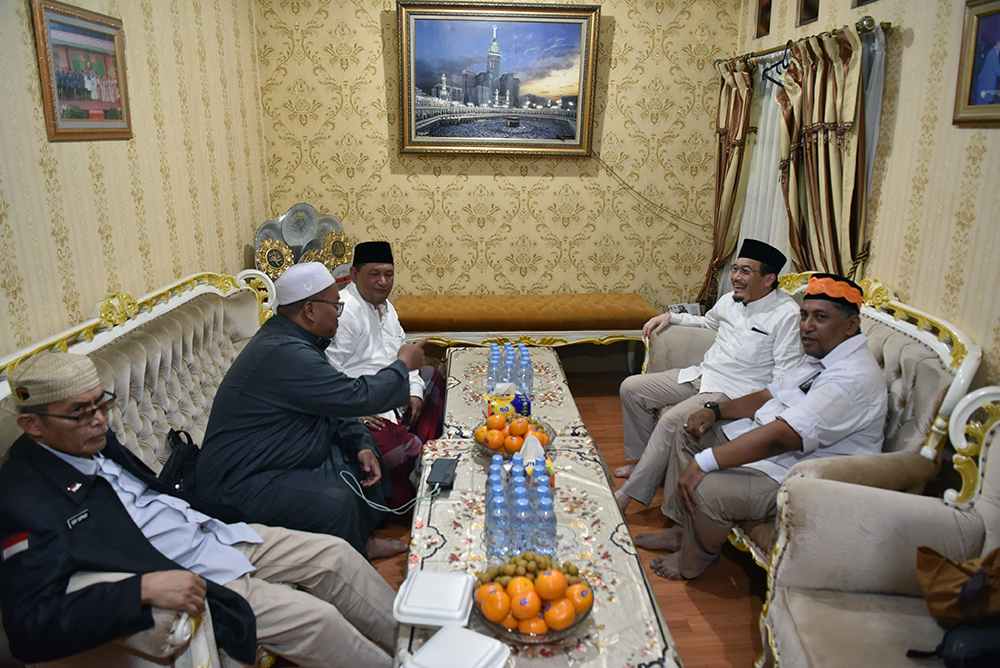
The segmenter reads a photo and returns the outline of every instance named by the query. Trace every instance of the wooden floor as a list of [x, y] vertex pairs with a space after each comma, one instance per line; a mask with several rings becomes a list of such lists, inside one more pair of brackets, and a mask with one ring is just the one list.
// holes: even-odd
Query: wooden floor
[[[719, 562], [696, 580], [681, 582], [665, 580], [649, 570], [648, 563], [659, 554], [638, 549], [646, 566], [646, 573], [685, 668], [750, 667], [762, 648], [757, 627], [766, 587], [765, 573], [746, 555], [727, 545]], [[569, 373], [569, 385], [584, 423], [612, 470], [624, 462], [621, 409], [617, 391], [625, 373]], [[662, 489], [648, 508], [633, 502], [626, 513], [626, 521], [633, 535], [664, 529], [664, 518], [659, 509], [662, 499]], [[405, 575], [405, 555], [376, 562], [376, 568], [396, 590]], [[405, 540], [409, 529], [399, 526], [378, 530], [378, 535], [395, 537]], [[615, 480], [616, 489], [621, 481]]]

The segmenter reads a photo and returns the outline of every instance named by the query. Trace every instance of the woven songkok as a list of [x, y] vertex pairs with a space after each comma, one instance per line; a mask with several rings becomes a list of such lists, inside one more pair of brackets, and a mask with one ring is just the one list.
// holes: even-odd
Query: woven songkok
[[335, 282], [339, 286], [352, 282], [350, 271], [352, 265], [348, 264], [341, 264], [335, 268], [332, 272]]
[[277, 295], [277, 302], [279, 306], [287, 305], [316, 295], [334, 284], [334, 277], [326, 266], [321, 262], [307, 262], [294, 265], [288, 268], [274, 283]]
[[47, 352], [38, 354], [24, 361], [8, 375], [14, 405], [18, 407], [29, 407], [45, 405], [87, 393], [102, 384], [94, 363], [89, 357], [67, 353], [51, 353]]
[[822, 299], [838, 303], [851, 308], [859, 310], [863, 303], [863, 294], [861, 288], [852, 281], [834, 274], [822, 273], [815, 273], [810, 279], [803, 299]]

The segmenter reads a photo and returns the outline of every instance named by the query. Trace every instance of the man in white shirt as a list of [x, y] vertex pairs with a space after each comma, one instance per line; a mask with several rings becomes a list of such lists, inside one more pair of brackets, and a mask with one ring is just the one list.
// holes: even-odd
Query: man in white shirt
[[[778, 289], [778, 276], [787, 259], [776, 247], [748, 238], [743, 244], [730, 272], [733, 291], [722, 296], [711, 310], [703, 317], [668, 312], [650, 319], [643, 327], [643, 336], [656, 335], [669, 325], [701, 327], [717, 331], [716, 340], [698, 366], [628, 377], [621, 385], [620, 394], [623, 411], [623, 435], [626, 460], [639, 459], [638, 463], [617, 468], [614, 476], [628, 479], [615, 493], [616, 502], [623, 514], [632, 499], [648, 506], [662, 481], [669, 462], [671, 438], [690, 413], [698, 409], [759, 391], [796, 364], [802, 355], [797, 326], [799, 308], [791, 297]], [[655, 411], [669, 406], [657, 422]]]
[[[245, 523], [227, 524], [196, 509], [156, 478], [146, 466], [119, 443], [107, 424], [116, 396], [105, 390], [89, 357], [62, 353], [41, 353], [24, 362], [8, 376], [14, 405], [20, 410], [17, 423], [26, 432], [12, 446], [8, 460], [0, 470], [0, 601], [12, 654], [26, 663], [48, 662], [70, 656], [153, 626], [153, 607], [198, 616], [210, 607], [216, 643], [230, 657], [252, 666], [259, 644], [300, 666], [389, 666], [397, 628], [392, 616], [393, 591], [362, 555], [342, 538]], [[77, 571], [107, 573], [115, 578], [78, 589], [67, 589]]]
[[650, 568], [663, 578], [678, 579], [696, 578], [714, 561], [736, 521], [773, 519], [777, 508], [777, 492], [789, 469], [798, 462], [816, 458], [881, 453], [887, 408], [887, 391], [882, 371], [867, 345], [867, 337], [860, 333], [861, 288], [849, 280], [830, 274], [816, 274], [810, 279], [800, 312], [799, 333], [806, 354], [795, 367], [763, 390], [719, 405], [717, 411], [707, 408], [692, 413], [674, 437], [662, 511], [676, 523], [662, 532], [636, 537], [636, 545], [674, 552], [653, 560]]
[[[351, 378], [375, 373], [393, 362], [401, 345], [405, 342], [405, 335], [393, 306], [388, 300], [394, 284], [394, 261], [390, 244], [382, 241], [370, 241], [356, 244], [350, 274], [351, 282], [340, 291], [340, 298], [345, 304], [336, 335], [326, 350], [326, 355], [332, 366]], [[410, 399], [408, 404], [378, 415], [369, 415], [359, 418], [370, 430], [381, 452], [394, 493], [391, 505], [398, 507], [415, 496], [415, 489], [409, 479], [424, 442], [440, 437], [443, 429], [444, 380], [439, 371], [429, 366], [410, 372]]]

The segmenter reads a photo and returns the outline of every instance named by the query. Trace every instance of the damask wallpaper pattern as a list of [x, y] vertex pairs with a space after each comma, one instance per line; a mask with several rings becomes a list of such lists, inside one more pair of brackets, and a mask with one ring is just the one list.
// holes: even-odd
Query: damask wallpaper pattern
[[871, 241], [871, 257], [865, 268], [865, 276], [879, 278], [907, 303], [955, 322], [983, 347], [986, 382], [1000, 383], [1000, 265], [997, 261], [1000, 208], [1000, 129], [960, 128], [951, 124], [965, 3], [957, 0], [884, 0], [852, 10], [847, 2], [821, 2], [819, 21], [801, 28], [795, 28], [796, 1], [776, 0], [772, 3], [772, 36], [752, 40], [756, 2], [745, 2], [739, 18], [740, 51], [753, 51], [838, 27], [870, 13], [879, 22], [891, 22], [881, 126], [870, 195], [868, 234]]
[[207, 270], [235, 273], [244, 267], [244, 249], [258, 223], [266, 218], [263, 126], [261, 122], [253, 0], [70, 0], [73, 5], [121, 18], [126, 36], [128, 82], [135, 137], [129, 141], [49, 143], [45, 128], [33, 30], [27, 0], [0, 1], [0, 85], [5, 93], [0, 104], [0, 315], [0, 356], [82, 322], [109, 292], [123, 291], [137, 297], [186, 275]]
[[394, 294], [419, 293], [473, 294], [538, 292], [635, 291], [659, 307], [696, 295], [707, 259], [714, 192], [714, 114], [718, 96], [713, 60], [734, 53], [737, 37], [738, 0], [625, 0], [602, 3], [596, 86], [594, 158], [399, 155], [398, 148], [398, 51], [395, 2], [384, 0], [259, 0], [257, 21], [260, 76], [267, 148], [268, 204], [273, 217], [302, 200], [340, 218], [352, 239], [387, 239], [394, 245], [398, 278]]

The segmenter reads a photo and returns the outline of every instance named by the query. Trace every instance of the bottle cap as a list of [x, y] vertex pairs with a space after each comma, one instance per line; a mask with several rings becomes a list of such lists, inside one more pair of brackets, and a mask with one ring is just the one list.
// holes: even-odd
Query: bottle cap
[[493, 508], [505, 508], [506, 504], [506, 499], [502, 495], [498, 495], [494, 496], [493, 503]]

